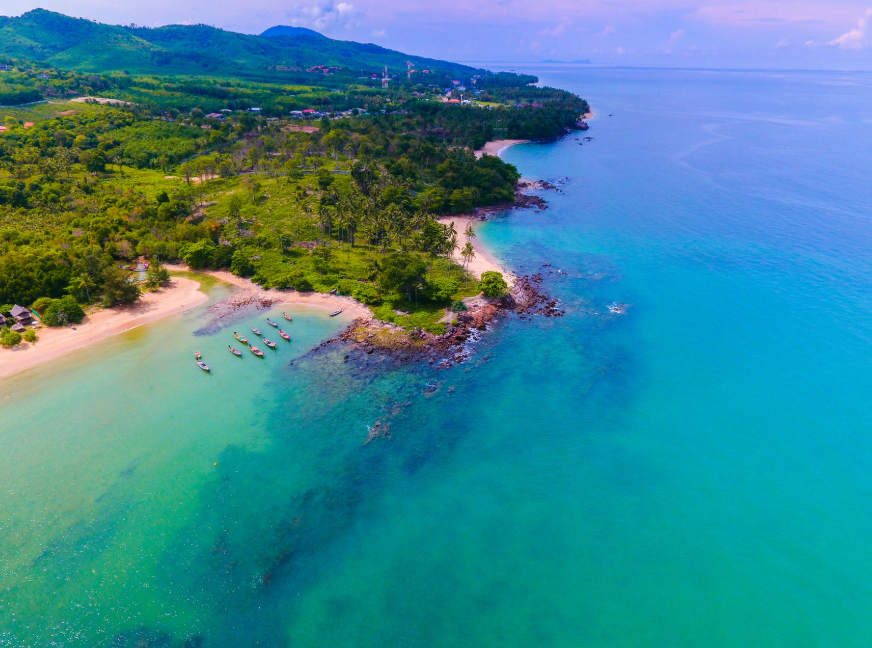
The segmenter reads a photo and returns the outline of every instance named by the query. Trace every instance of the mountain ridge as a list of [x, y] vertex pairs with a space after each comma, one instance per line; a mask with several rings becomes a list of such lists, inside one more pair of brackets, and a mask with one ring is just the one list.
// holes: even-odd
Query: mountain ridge
[[0, 17], [0, 56], [31, 59], [84, 72], [124, 71], [134, 73], [173, 74], [229, 74], [234, 76], [263, 75], [281, 68], [304, 69], [320, 65], [372, 70], [387, 66], [395, 72], [405, 72], [407, 59], [422, 68], [443, 70], [450, 74], [464, 76], [476, 72], [475, 68], [447, 61], [410, 55], [373, 44], [334, 40], [311, 30], [278, 25], [267, 30], [271, 35], [244, 34], [206, 25], [170, 25], [154, 28], [131, 25], [110, 25], [42, 9], [35, 9], [16, 17]]

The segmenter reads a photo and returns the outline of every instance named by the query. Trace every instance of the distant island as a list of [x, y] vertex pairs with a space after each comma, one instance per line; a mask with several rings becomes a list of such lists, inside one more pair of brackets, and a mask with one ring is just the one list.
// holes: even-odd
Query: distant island
[[587, 59], [579, 59], [567, 61], [561, 60], [546, 59], [541, 62], [547, 64], [591, 64], [591, 61]]
[[[475, 221], [482, 210], [502, 208], [523, 200], [517, 169], [490, 153], [516, 141], [552, 140], [583, 124], [589, 105], [565, 90], [535, 86], [536, 76], [486, 70], [402, 54], [367, 45], [341, 46], [320, 34], [284, 27], [272, 28], [272, 36], [247, 36], [200, 25], [152, 29], [110, 26], [39, 10], [0, 22], [0, 208], [0, 344], [8, 348], [68, 348], [77, 335], [98, 339], [93, 321], [109, 321], [103, 312], [127, 313], [105, 327], [113, 332], [143, 322], [139, 301], [147, 294], [148, 312], [170, 314], [194, 301], [171, 296], [190, 285], [171, 276], [170, 269], [220, 273], [258, 289], [284, 291], [295, 300], [320, 292], [326, 300], [354, 299], [409, 344], [424, 344], [463, 329], [469, 311], [507, 303], [514, 279], [493, 263], [475, 239]], [[214, 74], [204, 73], [204, 53], [221, 50]], [[110, 44], [97, 55], [80, 45], [98, 39]], [[531, 308], [539, 298], [525, 285], [521, 308]]]

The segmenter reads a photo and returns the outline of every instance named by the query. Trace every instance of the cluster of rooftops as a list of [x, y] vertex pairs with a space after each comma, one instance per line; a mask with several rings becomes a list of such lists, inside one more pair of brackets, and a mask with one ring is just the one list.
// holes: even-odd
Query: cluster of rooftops
[[33, 315], [29, 309], [16, 305], [10, 310], [11, 320], [10, 322], [0, 313], [0, 327], [9, 325], [13, 331], [22, 332], [25, 330], [25, 326], [33, 324]]

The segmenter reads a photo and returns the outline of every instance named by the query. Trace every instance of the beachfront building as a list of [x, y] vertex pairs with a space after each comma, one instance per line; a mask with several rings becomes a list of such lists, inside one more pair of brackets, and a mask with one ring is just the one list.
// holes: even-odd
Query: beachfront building
[[0, 328], [6, 326], [6, 318], [0, 312]]
[[33, 323], [33, 318], [29, 309], [16, 305], [15, 305], [10, 312], [12, 316], [16, 321], [17, 324], [23, 327]]

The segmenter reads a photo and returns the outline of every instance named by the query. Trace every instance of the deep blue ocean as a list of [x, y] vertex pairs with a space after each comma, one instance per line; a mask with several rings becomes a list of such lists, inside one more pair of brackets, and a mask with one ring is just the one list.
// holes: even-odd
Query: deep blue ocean
[[[507, 319], [485, 335], [470, 362], [445, 370], [372, 358], [367, 363], [344, 363], [340, 346], [310, 351], [344, 324], [313, 310], [296, 314], [291, 343], [261, 365], [226, 354], [229, 330], [203, 330], [199, 311], [131, 333], [0, 385], [0, 646], [126, 647], [499, 647], [624, 648], [869, 647], [872, 635], [872, 73], [612, 69], [548, 66], [534, 69], [544, 83], [578, 92], [597, 112], [590, 129], [553, 143], [516, 145], [503, 156], [527, 177], [555, 182], [558, 191], [541, 191], [550, 208], [509, 212], [480, 226], [479, 235], [517, 273], [542, 272], [544, 289], [563, 303], [564, 318]], [[214, 358], [214, 376], [201, 376], [189, 357], [194, 346]], [[366, 442], [376, 421], [385, 434]]]

